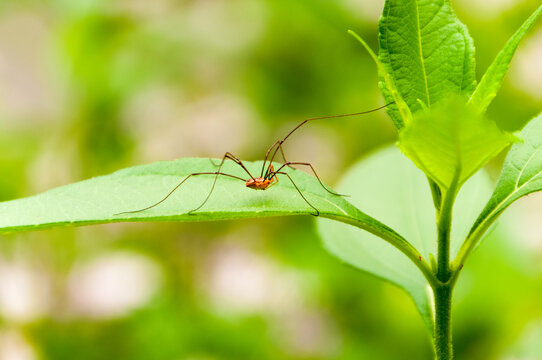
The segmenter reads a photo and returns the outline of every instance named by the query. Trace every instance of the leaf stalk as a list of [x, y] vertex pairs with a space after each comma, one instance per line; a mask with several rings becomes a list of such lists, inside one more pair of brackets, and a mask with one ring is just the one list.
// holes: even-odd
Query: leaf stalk
[[440, 284], [430, 266], [415, 247], [411, 245], [408, 241], [392, 229], [381, 223], [375, 221], [375, 226], [371, 226], [368, 221], [363, 221], [356, 217], [350, 216], [344, 216], [330, 215], [323, 213], [321, 216], [346, 223], [352, 225], [369, 232], [379, 237], [389, 243], [400, 251], [412, 261], [422, 273], [432, 288], [438, 287]]

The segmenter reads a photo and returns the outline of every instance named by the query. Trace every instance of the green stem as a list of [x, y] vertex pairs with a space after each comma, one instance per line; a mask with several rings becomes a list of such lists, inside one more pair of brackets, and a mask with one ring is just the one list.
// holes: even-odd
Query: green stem
[[453, 356], [452, 334], [451, 327], [451, 316], [452, 294], [454, 283], [450, 280], [455, 274], [456, 270], [450, 270], [450, 238], [452, 222], [453, 207], [457, 193], [460, 168], [459, 165], [452, 182], [450, 186], [444, 194], [437, 221], [438, 242], [437, 253], [437, 274], [438, 284], [432, 287], [435, 301], [435, 318], [434, 341], [436, 357], [437, 360], [451, 360]]
[[456, 186], [453, 185], [447, 190], [439, 213], [437, 225], [438, 237], [437, 262], [437, 277], [440, 282], [445, 283], [449, 280], [450, 274], [450, 235], [452, 220], [453, 205], [456, 197]]
[[435, 303], [435, 318], [434, 341], [436, 356], [436, 360], [451, 360], [453, 351], [451, 327], [451, 308], [453, 284], [449, 282], [451, 275], [449, 263], [450, 257], [450, 234], [454, 194], [448, 190], [445, 196], [438, 221], [438, 241], [437, 276], [439, 284], [433, 287]]
[[434, 340], [436, 356], [436, 360], [453, 360], [452, 332], [451, 329], [451, 313], [452, 295], [453, 285], [448, 284], [435, 287], [433, 290], [435, 299], [435, 327]]
[[[449, 227], [445, 225], [451, 224], [451, 215], [447, 212], [443, 211], [440, 220], [439, 218], [438, 235], [437, 264], [437, 277], [440, 282], [445, 283], [449, 278], [450, 270], [449, 266], [450, 256], [450, 234]], [[445, 208], [442, 210], [446, 210]]]

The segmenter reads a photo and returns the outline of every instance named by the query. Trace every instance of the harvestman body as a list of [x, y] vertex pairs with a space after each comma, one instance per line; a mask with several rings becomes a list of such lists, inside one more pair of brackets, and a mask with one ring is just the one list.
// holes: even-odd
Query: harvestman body
[[[362, 112], [349, 114], [310, 118], [303, 121], [292, 130], [281, 140], [275, 141], [267, 151], [262, 166], [261, 175], [255, 178], [244, 165], [241, 160], [231, 153], [226, 151], [216, 172], [200, 172], [189, 174], [162, 199], [154, 204], [142, 209], [131, 211], [122, 212], [117, 214], [136, 213], [150, 209], [162, 203], [171, 195], [187, 180], [192, 176], [207, 175], [215, 175], [211, 188], [207, 196], [199, 206], [189, 212], [191, 214], [202, 208], [209, 199], [215, 187], [219, 175], [228, 177], [244, 181], [246, 187], [256, 190], [266, 190], [279, 182], [277, 175], [283, 175], [289, 178], [294, 187], [306, 203], [315, 210], [314, 216], [319, 216], [319, 210], [310, 203], [306, 198], [290, 176], [291, 175], [281, 170], [286, 166], [291, 167], [292, 165], [307, 166], [309, 167], [323, 188], [328, 192], [337, 196], [344, 196], [328, 189], [322, 182], [314, 169], [310, 163], [298, 162], [288, 162], [285, 157], [282, 145], [292, 133], [309, 121], [323, 119], [360, 115], [374, 112], [393, 104], [393, 102], [378, 108]], [[226, 159], [231, 160], [237, 164], [248, 174], [249, 178], [245, 179], [234, 175], [224, 173], [220, 171]], [[284, 162], [276, 171], [272, 162], [280, 149]]]

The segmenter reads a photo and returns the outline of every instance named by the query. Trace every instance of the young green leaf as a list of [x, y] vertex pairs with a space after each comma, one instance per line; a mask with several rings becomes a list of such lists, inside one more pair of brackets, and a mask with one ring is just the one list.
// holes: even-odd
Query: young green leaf
[[[340, 190], [351, 195], [349, 200], [360, 208], [387, 222], [402, 233], [428, 262], [431, 254], [436, 254], [436, 234], [435, 211], [426, 178], [422, 172], [417, 168], [393, 146], [381, 150], [356, 164], [341, 181]], [[432, 303], [427, 282], [411, 261], [393, 247], [370, 234], [337, 222], [321, 219], [318, 223], [319, 232], [327, 249], [333, 254], [347, 263], [400, 286], [408, 292], [414, 300], [429, 330], [431, 329], [432, 319], [431, 311]], [[471, 225], [491, 194], [492, 186], [485, 172], [480, 172], [465, 184], [458, 196], [454, 212], [454, 225], [451, 236], [451, 254], [455, 254], [468, 232]]]
[[476, 245], [480, 238], [495, 221], [502, 212], [515, 201], [528, 194], [542, 190], [542, 115], [540, 115], [530, 122], [522, 131], [523, 142], [520, 142], [513, 145], [505, 160], [499, 181], [491, 198], [471, 229], [467, 239], [459, 251], [456, 263], [461, 264]]
[[[304, 200], [287, 175], [277, 175], [281, 182], [265, 191], [257, 191], [247, 188], [244, 181], [220, 175], [215, 189], [205, 206], [196, 212], [189, 213], [201, 204], [209, 193], [215, 176], [211, 175], [193, 176], [166, 200], [157, 206], [144, 211], [133, 213], [121, 213], [145, 208], [164, 198], [181, 180], [191, 173], [217, 171], [210, 159], [191, 158], [167, 162], [161, 162], [124, 169], [111, 174], [57, 188], [32, 197], [0, 203], [0, 233], [15, 231], [32, 230], [69, 225], [78, 225], [130, 221], [193, 221], [235, 219], [285, 215], [303, 215], [314, 214], [315, 210]], [[362, 212], [339, 196], [331, 194], [323, 188], [317, 179], [301, 171], [285, 170], [308, 201], [319, 210], [321, 216], [345, 222], [368, 231], [392, 243], [411, 258], [415, 259], [420, 255], [405, 239], [388, 227]], [[239, 166], [227, 161], [221, 171], [243, 178], [249, 177]], [[247, 162], [246, 166], [255, 176], [259, 175], [262, 162]]]
[[[380, 60], [394, 81], [402, 97], [410, 108], [413, 114], [440, 101], [450, 94], [463, 94], [470, 96], [475, 87], [475, 63], [473, 42], [465, 25], [458, 20], [451, 7], [449, 0], [386, 0], [382, 16], [379, 22]], [[387, 101], [392, 101], [389, 92], [383, 91]], [[395, 119], [398, 115], [391, 110], [390, 115]]]
[[487, 108], [497, 93], [501, 85], [503, 79], [509, 67], [516, 50], [520, 43], [527, 33], [533, 26], [538, 18], [542, 13], [542, 6], [540, 6], [525, 22], [510, 39], [502, 50], [497, 56], [482, 78], [482, 79], [470, 99], [470, 103], [479, 109], [480, 112], [485, 112]]
[[510, 144], [515, 139], [511, 134], [501, 131], [495, 123], [482, 116], [474, 109], [466, 105], [462, 99], [452, 99], [436, 106], [430, 111], [418, 113], [408, 125], [399, 134], [399, 145], [403, 152], [422, 170], [443, 189], [449, 189], [456, 179], [459, 187], [485, 164]]
[[377, 56], [366, 42], [356, 33], [350, 30], [349, 31], [350, 34], [359, 41], [369, 54], [377, 66], [381, 80], [380, 88], [387, 94], [389, 94], [388, 98], [391, 98], [390, 103], [393, 102], [393, 104], [387, 107], [386, 111], [390, 114], [393, 122], [397, 129], [402, 129], [406, 123], [409, 123], [412, 116], [410, 110], [401, 96], [396, 87], [392, 78], [385, 67], [382, 64]]

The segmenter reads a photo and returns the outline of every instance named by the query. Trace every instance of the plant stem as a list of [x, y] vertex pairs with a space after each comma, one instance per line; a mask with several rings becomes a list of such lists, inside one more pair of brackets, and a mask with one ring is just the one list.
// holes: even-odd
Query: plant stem
[[437, 224], [438, 238], [437, 261], [437, 277], [440, 282], [445, 283], [450, 279], [450, 268], [449, 264], [450, 260], [450, 236], [452, 221], [452, 215], [453, 205], [456, 194], [455, 185], [446, 191], [439, 214]]
[[451, 310], [453, 285], [446, 284], [438, 286], [433, 289], [435, 300], [435, 326], [434, 341], [436, 356], [436, 360], [453, 360], [452, 332], [451, 329]]
[[450, 236], [451, 214], [451, 210], [444, 207], [439, 220], [438, 225], [438, 238], [437, 261], [437, 277], [440, 282], [445, 283], [449, 278], [450, 270], [449, 272], [450, 250]]
[[453, 355], [451, 324], [451, 314], [452, 292], [454, 283], [449, 281], [451, 276], [449, 265], [450, 239], [451, 211], [447, 206], [443, 206], [439, 223], [438, 262], [437, 266], [438, 268], [437, 277], [440, 284], [433, 287], [433, 291], [435, 302], [435, 318], [434, 341], [436, 356], [436, 360], [451, 360]]
[[451, 316], [452, 294], [454, 282], [450, 281], [452, 277], [452, 272], [450, 269], [450, 238], [452, 222], [453, 206], [457, 193], [459, 171], [460, 167], [458, 167], [451, 185], [447, 190], [444, 195], [438, 216], [437, 225], [438, 238], [437, 259], [437, 277], [439, 284], [433, 287], [433, 291], [435, 302], [435, 318], [434, 341], [436, 357], [437, 360], [452, 360], [453, 356], [452, 334], [451, 327]]

